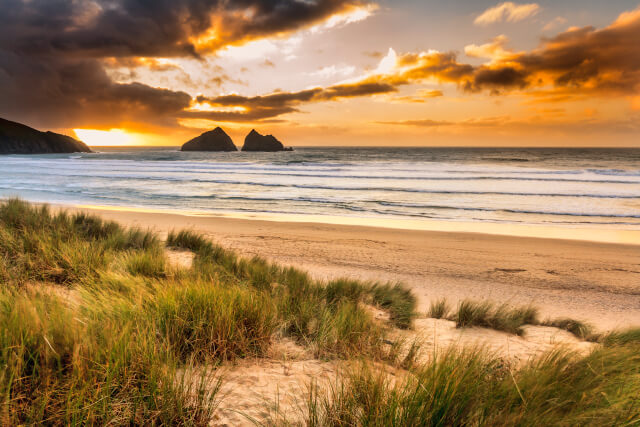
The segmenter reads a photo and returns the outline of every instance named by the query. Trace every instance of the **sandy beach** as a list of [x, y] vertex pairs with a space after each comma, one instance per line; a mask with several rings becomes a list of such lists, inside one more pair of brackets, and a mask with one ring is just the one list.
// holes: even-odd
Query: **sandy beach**
[[419, 298], [419, 310], [426, 311], [431, 300], [445, 297], [453, 304], [464, 298], [482, 299], [519, 305], [532, 304], [539, 308], [543, 318], [566, 316], [589, 322], [601, 330], [640, 325], [640, 246], [585, 241], [496, 235], [492, 234], [393, 229], [377, 227], [296, 222], [283, 222], [143, 212], [94, 208], [82, 209], [126, 225], [152, 229], [160, 233], [186, 228], [199, 231], [223, 246], [234, 249], [247, 256], [258, 255], [280, 263], [301, 267], [320, 278], [346, 277], [377, 281], [400, 281], [410, 286]]

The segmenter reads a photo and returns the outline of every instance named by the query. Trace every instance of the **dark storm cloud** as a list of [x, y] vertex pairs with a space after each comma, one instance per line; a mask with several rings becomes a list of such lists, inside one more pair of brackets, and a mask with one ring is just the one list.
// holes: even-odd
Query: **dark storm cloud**
[[[359, 0], [63, 0], [0, 0], [0, 115], [46, 127], [89, 126], [109, 126], [128, 121], [175, 125], [177, 114], [189, 106], [191, 99], [186, 93], [154, 88], [143, 84], [119, 84], [111, 81], [103, 68], [111, 57], [124, 64], [139, 57], [155, 57], [198, 56], [228, 45], [266, 36], [283, 34], [323, 20], [332, 15], [364, 4]], [[219, 36], [211, 38], [211, 31]], [[153, 68], [153, 61], [146, 61]]]
[[197, 38], [215, 29], [216, 37], [200, 46], [203, 50], [214, 50], [224, 46], [246, 40], [285, 33], [319, 22], [335, 14], [365, 5], [362, 0], [109, 0], [2, 0], [3, 5], [0, 9], [0, 42], [4, 48], [24, 53], [68, 52], [98, 57], [121, 56], [164, 56], [198, 55]]
[[21, 57], [3, 52], [0, 56], [0, 86], [2, 94], [0, 98], [0, 113], [48, 127], [71, 127], [78, 123], [96, 126], [104, 126], [134, 119], [156, 124], [170, 125], [172, 116], [189, 106], [191, 98], [187, 93], [155, 88], [138, 83], [124, 84], [114, 83], [106, 74], [99, 63], [94, 60], [70, 59], [53, 56], [44, 58]]

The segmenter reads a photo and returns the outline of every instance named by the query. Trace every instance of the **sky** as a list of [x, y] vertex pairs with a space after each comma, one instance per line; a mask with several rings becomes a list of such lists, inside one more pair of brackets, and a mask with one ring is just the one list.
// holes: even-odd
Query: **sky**
[[239, 146], [250, 129], [276, 135], [285, 145], [360, 146], [640, 146], [640, 1], [555, 0], [531, 2], [396, 0], [0, 0], [0, 117], [78, 137], [90, 145], [178, 145], [219, 125], [228, 132]]

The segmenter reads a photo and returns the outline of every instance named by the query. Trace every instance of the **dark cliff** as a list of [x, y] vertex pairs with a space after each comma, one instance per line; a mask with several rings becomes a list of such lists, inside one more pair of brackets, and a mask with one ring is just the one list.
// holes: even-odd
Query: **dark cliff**
[[274, 136], [270, 135], [261, 135], [253, 129], [246, 137], [242, 151], [263, 151], [270, 152], [285, 151], [289, 151], [292, 149], [286, 149], [281, 142], [277, 140]]
[[0, 154], [38, 154], [61, 153], [86, 152], [92, 151], [82, 142], [71, 137], [51, 132], [42, 132], [22, 124], [6, 120], [0, 118]]

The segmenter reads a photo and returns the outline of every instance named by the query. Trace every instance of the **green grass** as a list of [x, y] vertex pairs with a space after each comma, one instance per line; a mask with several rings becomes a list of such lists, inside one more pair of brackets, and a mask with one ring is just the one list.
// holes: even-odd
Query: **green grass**
[[632, 328], [627, 330], [617, 331], [613, 331], [605, 335], [601, 339], [603, 345], [608, 346], [635, 344], [640, 345], [640, 328]]
[[156, 278], [162, 278], [167, 276], [167, 263], [165, 255], [161, 250], [153, 248], [155, 249], [142, 252], [138, 251], [132, 253], [126, 260], [126, 268], [129, 273], [134, 276], [140, 276]]
[[209, 241], [201, 235], [189, 230], [183, 230], [178, 232], [172, 230], [168, 235], [166, 241], [166, 246], [190, 250], [194, 252], [198, 252], [213, 245]]
[[431, 302], [430, 307], [428, 313], [428, 317], [433, 318], [440, 319], [444, 319], [448, 317], [451, 311], [451, 308], [445, 298], [444, 298]]
[[455, 316], [456, 326], [460, 328], [464, 327], [475, 326], [484, 327], [520, 335], [524, 333], [522, 327], [526, 324], [538, 324], [538, 311], [532, 307], [522, 307], [516, 308], [505, 305], [497, 306], [490, 302], [477, 302], [468, 300], [464, 300], [459, 303], [457, 312]]
[[[278, 265], [261, 258], [244, 259], [191, 231], [171, 232], [164, 244], [152, 233], [120, 226], [91, 215], [55, 212], [14, 199], [0, 202], [0, 418], [3, 425], [36, 424], [99, 424], [204, 425], [210, 423], [218, 400], [214, 367], [219, 363], [240, 358], [265, 356], [275, 336], [290, 336], [322, 358], [383, 357], [388, 326], [378, 324], [363, 305], [378, 304], [404, 325], [410, 325], [412, 312], [401, 313], [416, 302], [411, 294], [400, 286], [373, 285], [345, 279], [324, 283], [297, 269]], [[193, 267], [185, 269], [169, 265], [164, 252], [164, 245], [195, 251]]]
[[389, 311], [390, 317], [394, 325], [402, 329], [406, 329], [410, 327], [413, 319], [415, 318], [417, 301], [415, 297], [409, 289], [400, 284], [390, 285], [392, 284], [376, 284], [371, 287], [371, 295], [373, 303]]
[[[156, 339], [150, 323], [145, 320], [144, 312], [134, 306], [120, 307], [121, 302], [105, 296], [99, 301], [88, 298], [81, 309], [72, 307], [54, 294], [38, 291], [27, 293], [4, 289], [0, 294], [0, 388], [3, 410], [1, 416], [3, 425], [82, 424], [190, 424], [202, 424], [210, 419], [217, 403], [216, 388], [204, 383], [175, 381], [181, 373], [188, 375], [193, 371], [192, 364], [179, 362], [161, 340]], [[104, 303], [111, 305], [104, 310]]]
[[303, 414], [308, 426], [437, 426], [460, 425], [485, 426], [511, 426], [638, 425], [640, 421], [640, 348], [638, 340], [633, 339], [622, 344], [612, 341], [611, 346], [599, 348], [585, 357], [561, 351], [553, 351], [529, 362], [519, 369], [513, 369], [482, 349], [448, 350], [401, 377], [392, 376], [366, 363], [361, 369], [344, 374], [328, 386], [321, 388], [315, 383], [310, 386]]
[[416, 369], [413, 373], [402, 378], [395, 378], [366, 364], [350, 374], [346, 374], [324, 390], [312, 384], [309, 391], [306, 406], [305, 421], [308, 426], [373, 426], [464, 425], [467, 420], [471, 418], [475, 410], [475, 405], [487, 380], [494, 372], [496, 365], [481, 352], [461, 352], [450, 350], [437, 358], [434, 362]]
[[197, 284], [166, 286], [159, 291], [155, 298], [146, 308], [150, 321], [155, 324], [157, 332], [170, 347], [173, 353], [183, 360], [194, 358], [200, 361], [231, 360], [239, 357], [256, 356], [263, 356], [268, 349], [278, 325], [274, 302], [265, 295], [248, 289], [232, 287], [216, 287], [203, 283]]
[[587, 323], [577, 320], [569, 318], [558, 318], [560, 319], [548, 320], [542, 323], [545, 326], [550, 326], [565, 330], [571, 333], [577, 337], [581, 339], [588, 339], [593, 333], [593, 327]]

